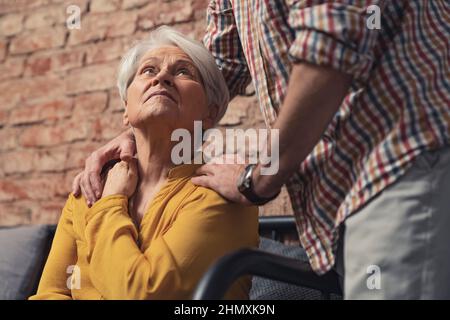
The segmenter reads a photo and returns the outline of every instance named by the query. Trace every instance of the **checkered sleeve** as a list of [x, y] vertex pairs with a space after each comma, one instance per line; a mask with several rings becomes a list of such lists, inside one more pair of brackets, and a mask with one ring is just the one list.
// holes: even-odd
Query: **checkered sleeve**
[[204, 38], [204, 44], [213, 55], [225, 79], [230, 92], [231, 99], [238, 94], [244, 93], [247, 86], [251, 82], [251, 77], [243, 52], [231, 4], [228, 0], [212, 0], [207, 9], [207, 27], [206, 34]]
[[343, 0], [339, 1], [323, 0], [310, 0], [308, 1], [292, 1], [289, 12], [289, 24], [295, 31], [295, 39], [289, 50], [289, 57], [295, 62], [304, 61], [318, 65], [328, 66], [351, 75], [358, 81], [365, 81], [368, 77], [375, 59], [374, 50], [378, 38], [381, 25], [383, 9], [385, 0]]

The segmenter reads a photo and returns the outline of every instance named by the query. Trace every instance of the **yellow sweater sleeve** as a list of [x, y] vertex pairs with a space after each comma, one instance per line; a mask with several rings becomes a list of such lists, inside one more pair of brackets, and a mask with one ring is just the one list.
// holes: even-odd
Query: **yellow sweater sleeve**
[[216, 259], [229, 252], [244, 246], [257, 245], [257, 213], [257, 209], [226, 203], [219, 195], [207, 196], [208, 192], [196, 190], [184, 207], [180, 209], [178, 216], [170, 228], [161, 237], [154, 239], [146, 251], [142, 253], [137, 243], [138, 232], [128, 213], [128, 202], [126, 196], [116, 195], [106, 197], [97, 202], [87, 213], [85, 234], [88, 248], [88, 258], [91, 281], [99, 292], [107, 299], [184, 299], [189, 298], [198, 281], [207, 269]]
[[62, 211], [57, 227], [49, 255], [46, 262], [38, 287], [37, 293], [29, 298], [31, 300], [46, 300], [50, 299], [59, 300], [72, 300], [71, 291], [67, 285], [67, 281], [70, 276], [67, 272], [69, 267], [76, 264], [77, 258], [77, 253], [75, 237], [72, 220], [73, 196], [70, 195]]

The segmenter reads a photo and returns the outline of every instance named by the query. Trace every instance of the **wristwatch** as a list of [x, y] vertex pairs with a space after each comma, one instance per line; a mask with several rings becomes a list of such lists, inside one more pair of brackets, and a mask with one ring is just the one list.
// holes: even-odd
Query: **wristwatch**
[[261, 197], [255, 194], [253, 187], [252, 175], [256, 164], [250, 164], [245, 167], [238, 180], [237, 185], [238, 190], [251, 202], [256, 205], [263, 205], [272, 200], [278, 196], [281, 190], [274, 195], [268, 198]]

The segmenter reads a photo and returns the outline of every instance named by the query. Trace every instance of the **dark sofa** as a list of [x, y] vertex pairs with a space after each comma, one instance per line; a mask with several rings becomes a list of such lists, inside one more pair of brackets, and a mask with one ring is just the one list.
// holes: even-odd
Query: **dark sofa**
[[[245, 265], [239, 263], [242, 272], [254, 275], [250, 296], [251, 300], [296, 299], [322, 299], [326, 298], [341, 299], [340, 294], [324, 295], [322, 291], [312, 288], [323, 288], [321, 281], [306, 281], [295, 279], [296, 272], [302, 272], [303, 266], [307, 266], [307, 257], [303, 249], [296, 245], [289, 246], [275, 240], [282, 240], [285, 234], [295, 234], [295, 225], [293, 217], [260, 217], [260, 229], [261, 239], [259, 248], [263, 253], [263, 262], [269, 262], [268, 269], [260, 270], [242, 269]], [[56, 228], [56, 225], [35, 225], [30, 226], [0, 227], [0, 300], [24, 300], [36, 292], [40, 277], [48, 255]], [[211, 281], [216, 281], [221, 279], [234, 280], [220, 274], [220, 268], [230, 270], [236, 263], [236, 259], [242, 259], [244, 252], [240, 252], [220, 260], [206, 275], [196, 293], [197, 297], [203, 297], [208, 298], [208, 277], [212, 277]], [[277, 266], [277, 260], [283, 261], [269, 256], [265, 257], [264, 252], [291, 258], [284, 260], [288, 264]], [[279, 267], [289, 271], [294, 277], [288, 278], [281, 276], [278, 271]], [[253, 258], [244, 255], [244, 259], [249, 262], [248, 267], [256, 264], [251, 262]], [[309, 276], [307, 272], [303, 275], [299, 274], [299, 279]], [[285, 283], [287, 282], [297, 283], [297, 285]], [[303, 283], [307, 286], [297, 286]], [[261, 251], [257, 255], [261, 258]], [[333, 277], [331, 283], [335, 282]], [[300, 269], [297, 267], [300, 262]], [[281, 280], [286, 282], [276, 281]]]

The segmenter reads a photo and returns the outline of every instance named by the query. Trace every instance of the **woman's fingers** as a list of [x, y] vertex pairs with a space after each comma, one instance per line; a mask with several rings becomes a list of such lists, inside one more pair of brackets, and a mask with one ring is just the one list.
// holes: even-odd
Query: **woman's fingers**
[[133, 176], [137, 176], [138, 172], [137, 167], [137, 160], [135, 158], [131, 158], [130, 161], [126, 162], [128, 163], [129, 171]]

